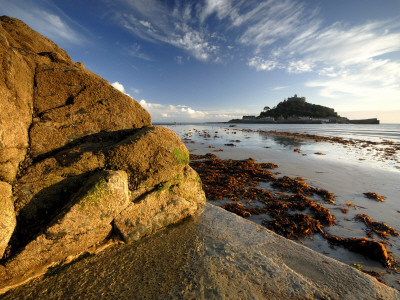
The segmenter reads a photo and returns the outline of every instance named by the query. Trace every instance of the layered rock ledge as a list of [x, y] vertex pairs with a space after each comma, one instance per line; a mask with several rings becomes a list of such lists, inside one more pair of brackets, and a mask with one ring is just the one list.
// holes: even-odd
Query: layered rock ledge
[[46, 271], [48, 267], [93, 248], [111, 239], [132, 242], [193, 214], [206, 201], [198, 174], [189, 167], [189, 153], [177, 135], [166, 128], [152, 126], [150, 115], [135, 100], [112, 87], [107, 81], [86, 69], [82, 63], [74, 63], [66, 52], [19, 20], [4, 16], [0, 18], [0, 275], [0, 289], [5, 289]]

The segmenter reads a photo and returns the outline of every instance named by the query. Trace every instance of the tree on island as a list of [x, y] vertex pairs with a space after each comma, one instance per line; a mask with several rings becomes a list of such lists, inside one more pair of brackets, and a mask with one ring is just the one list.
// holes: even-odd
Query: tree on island
[[265, 106], [263, 110], [265, 112], [269, 111], [270, 109], [270, 107], [269, 106]]
[[284, 117], [285, 119], [291, 117], [303, 117], [318, 118], [341, 117], [331, 108], [306, 102], [305, 97], [299, 97], [295, 96], [281, 102], [277, 105], [271, 109], [267, 105], [257, 118], [274, 117], [272, 118]]

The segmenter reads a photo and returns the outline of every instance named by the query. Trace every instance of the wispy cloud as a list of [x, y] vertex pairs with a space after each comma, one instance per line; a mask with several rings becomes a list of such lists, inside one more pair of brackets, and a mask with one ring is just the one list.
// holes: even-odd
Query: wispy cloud
[[175, 56], [174, 59], [179, 65], [180, 63], [180, 65], [184, 63], [183, 57], [181, 56]]
[[130, 88], [130, 90], [137, 94], [139, 94], [141, 91], [139, 89], [135, 88]]
[[249, 59], [247, 65], [254, 68], [258, 71], [270, 71], [276, 68], [278, 64], [277, 61], [271, 60], [266, 60], [260, 57], [256, 56]]
[[313, 11], [306, 11], [304, 3], [300, 3], [296, 1], [288, 0], [281, 1], [265, 1], [261, 3], [248, 13], [238, 17], [234, 24], [241, 25], [246, 25], [247, 28], [237, 41], [242, 44], [255, 46], [255, 53], [261, 53], [264, 48], [277, 42], [281, 42], [282, 39], [291, 38], [295, 35], [304, 31], [311, 26], [315, 26], [316, 20], [313, 19], [314, 15]]
[[79, 31], [84, 32], [88, 35], [88, 31], [83, 27], [71, 19], [54, 5], [49, 5], [49, 2], [39, 1], [30, 1], [26, 2], [10, 0], [4, 0], [1, 4], [1, 9], [2, 13], [13, 17], [21, 19], [31, 27], [43, 35], [57, 43], [63, 44], [67, 43], [76, 44], [81, 44], [86, 42], [88, 40]]
[[[319, 62], [319, 63], [330, 64], [345, 66], [364, 62], [375, 57], [400, 50], [400, 22], [368, 22], [362, 25], [350, 27], [340, 23], [336, 23], [326, 28], [322, 28], [311, 33], [305, 36], [299, 37], [283, 47], [277, 50], [280, 56], [300, 56], [303, 60], [314, 63]], [[391, 32], [394, 28], [397, 31]]]
[[145, 60], [150, 61], [152, 61], [152, 58], [148, 55], [142, 51], [142, 46], [137, 43], [135, 43], [130, 46], [124, 49], [123, 52], [130, 56]]
[[[384, 94], [389, 99], [399, 99], [400, 95], [397, 84], [400, 80], [397, 70], [400, 62], [389, 55], [400, 50], [400, 21], [396, 20], [371, 20], [360, 24], [355, 21], [351, 24], [336, 22], [328, 25], [319, 13], [318, 8], [313, 8], [304, 1], [286, 0], [245, 1], [241, 0], [205, 0], [194, 3], [190, 1], [162, 2], [154, 0], [140, 1], [118, 0], [112, 2], [114, 16], [118, 23], [137, 37], [155, 43], [166, 43], [186, 51], [190, 55], [200, 61], [215, 62], [226, 64], [230, 60], [244, 61], [249, 67], [259, 71], [269, 72], [279, 70], [294, 74], [308, 73], [314, 76], [313, 80], [308, 79], [305, 85], [319, 90], [321, 96], [333, 98], [346, 95], [368, 99]], [[179, 55], [174, 57], [177, 63], [183, 62]]]
[[166, 3], [152, 0], [142, 1], [126, 1], [122, 0], [118, 2], [125, 8], [122, 10], [118, 9], [114, 9], [114, 19], [122, 26], [137, 36], [151, 42], [163, 42], [185, 50], [196, 58], [205, 61], [218, 51], [218, 46], [211, 42], [212, 38], [206, 29], [194, 25], [191, 18], [192, 14], [192, 7], [189, 5], [178, 5], [172, 8]]
[[280, 90], [288, 88], [288, 86], [277, 86], [272, 89], [274, 90], [277, 91], [275, 90]]
[[230, 0], [206, 0], [205, 3], [204, 7], [199, 7], [198, 5], [199, 11], [199, 16], [201, 23], [202, 21], [203, 23], [206, 18], [214, 13], [216, 13], [219, 19], [222, 19], [234, 13], [235, 10], [232, 7], [232, 1]]
[[[387, 60], [376, 60], [370, 59], [362, 63], [348, 67], [337, 69], [332, 68], [322, 78], [315, 80], [311, 80], [306, 83], [306, 86], [319, 88], [321, 96], [333, 99], [344, 99], [343, 108], [337, 107], [340, 109], [346, 108], [355, 110], [361, 106], [365, 109], [374, 109], [379, 101], [379, 108], [388, 110], [395, 109], [400, 109], [400, 63]], [[350, 104], [355, 107], [349, 108]]]

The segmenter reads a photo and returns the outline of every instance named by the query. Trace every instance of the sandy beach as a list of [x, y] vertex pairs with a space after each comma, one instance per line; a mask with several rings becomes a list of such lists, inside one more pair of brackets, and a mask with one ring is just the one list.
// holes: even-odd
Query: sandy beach
[[[327, 190], [335, 195], [335, 204], [328, 204], [320, 201], [323, 206], [329, 209], [334, 216], [337, 224], [325, 229], [331, 234], [348, 238], [358, 238], [367, 237], [365, 224], [355, 219], [357, 214], [368, 214], [374, 221], [383, 222], [400, 233], [399, 212], [400, 208], [399, 193], [400, 171], [399, 154], [397, 153], [389, 157], [385, 156], [382, 145], [363, 146], [366, 142], [358, 142], [352, 145], [330, 142], [316, 142], [310, 139], [297, 138], [264, 133], [257, 127], [250, 130], [243, 128], [208, 124], [206, 125], [186, 125], [166, 126], [175, 131], [181, 137], [192, 154], [201, 155], [208, 153], [212, 153], [223, 159], [243, 160], [250, 157], [261, 163], [271, 162], [276, 164], [280, 167], [271, 171], [277, 176], [302, 177], [311, 186]], [[394, 271], [389, 271], [378, 262], [359, 254], [347, 250], [338, 246], [331, 246], [321, 235], [315, 234], [311, 236], [297, 241], [316, 251], [365, 271], [374, 271], [380, 273], [386, 284], [400, 290], [400, 275]], [[373, 239], [381, 241], [396, 259], [400, 257], [400, 238], [395, 236], [382, 238], [374, 234]], [[374, 192], [387, 198], [384, 202], [378, 202], [365, 197], [364, 192]], [[371, 141], [379, 143], [384, 140], [377, 135], [365, 136], [359, 135], [363, 141]], [[259, 224], [269, 216], [261, 215], [253, 215], [247, 218]], [[210, 202], [221, 207], [231, 200], [227, 199]], [[398, 143], [394, 134], [393, 144]], [[355, 207], [346, 205], [349, 201]], [[346, 208], [347, 212], [343, 212], [341, 208]], [[329, 136], [334, 136], [334, 130]], [[346, 136], [351, 138], [351, 133]], [[269, 189], [267, 184], [264, 189]]]

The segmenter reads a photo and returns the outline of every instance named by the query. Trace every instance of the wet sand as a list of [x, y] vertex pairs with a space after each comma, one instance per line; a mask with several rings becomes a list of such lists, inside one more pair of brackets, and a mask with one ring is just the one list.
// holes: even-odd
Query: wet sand
[[[400, 195], [400, 174], [399, 153], [386, 158], [384, 151], [378, 150], [386, 146], [376, 145], [362, 146], [366, 143], [358, 143], [350, 145], [328, 142], [318, 142], [308, 139], [294, 138], [290, 136], [278, 136], [261, 132], [246, 132], [239, 128], [230, 128], [226, 126], [203, 126], [182, 125], [178, 126], [166, 126], [175, 131], [181, 137], [192, 154], [200, 154], [212, 153], [223, 159], [246, 159], [251, 157], [262, 163], [271, 162], [276, 164], [280, 167], [271, 172], [279, 172], [278, 176], [303, 177], [309, 185], [327, 190], [335, 195], [336, 205], [321, 203], [335, 215], [337, 224], [326, 229], [329, 233], [343, 237], [367, 237], [365, 224], [354, 219], [357, 214], [366, 214], [376, 221], [384, 222], [400, 233]], [[390, 286], [400, 290], [400, 275], [395, 272], [386, 270], [380, 263], [340, 247], [329, 245], [327, 241], [318, 235], [313, 235], [312, 239], [306, 238], [299, 241], [308, 247], [321, 253], [350, 265], [356, 265], [366, 270], [382, 273], [384, 281]], [[388, 250], [392, 252], [395, 257], [400, 258], [400, 238], [391, 236], [386, 239], [374, 236], [375, 240], [384, 242]], [[364, 192], [374, 192], [387, 198], [384, 202], [378, 202], [364, 197]], [[261, 225], [263, 216], [255, 215], [247, 218]], [[223, 201], [211, 201], [212, 204], [223, 206], [228, 200]], [[349, 210], [344, 214], [340, 209], [345, 206]], [[353, 203], [355, 207], [346, 206], [347, 201]], [[298, 153], [293, 149], [299, 149]], [[314, 154], [318, 152], [323, 155]]]

